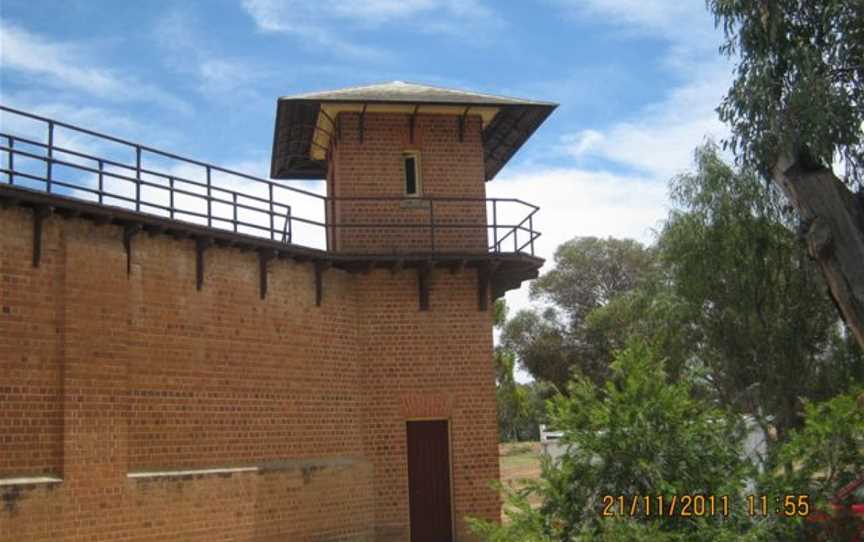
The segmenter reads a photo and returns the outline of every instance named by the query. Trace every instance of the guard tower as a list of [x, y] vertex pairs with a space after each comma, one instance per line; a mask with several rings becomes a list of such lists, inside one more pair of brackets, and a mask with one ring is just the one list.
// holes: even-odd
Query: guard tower
[[[554, 109], [554, 104], [473, 93], [394, 81], [389, 83], [280, 98], [275, 131], [271, 177], [283, 179], [327, 179], [328, 198], [328, 246], [332, 251], [349, 254], [480, 254], [503, 252], [528, 253], [534, 239], [532, 206], [513, 201], [485, 201], [485, 186]], [[499, 221], [499, 211], [517, 211], [520, 203], [524, 223], [518, 225]]]
[[[361, 275], [357, 288], [369, 323], [366, 366], [370, 410], [390, 413], [376, 416], [366, 437], [374, 466], [383, 476], [376, 479], [376, 534], [378, 540], [442, 541], [468, 538], [464, 516], [497, 518], [500, 513], [497, 495], [483, 488], [499, 476], [495, 416], [494, 377], [490, 371], [492, 325], [488, 302], [536, 275], [542, 261], [534, 256], [534, 206], [523, 201], [486, 199], [485, 184], [495, 176], [557, 105], [394, 81], [389, 83], [286, 97], [279, 99], [270, 176], [281, 179], [327, 179], [327, 244], [334, 257], [357, 261], [362, 270], [386, 261], [392, 276]], [[416, 268], [420, 315], [393, 320], [387, 309], [410, 287], [410, 268]], [[475, 284], [478, 313], [473, 306]]]

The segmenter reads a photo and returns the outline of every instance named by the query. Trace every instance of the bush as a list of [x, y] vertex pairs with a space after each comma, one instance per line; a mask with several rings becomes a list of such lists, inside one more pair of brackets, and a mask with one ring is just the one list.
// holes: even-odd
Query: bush
[[[611, 379], [602, 387], [578, 375], [569, 385], [569, 396], [557, 396], [551, 403], [549, 412], [553, 425], [565, 433], [561, 441], [569, 450], [555, 463], [545, 460], [541, 480], [519, 491], [509, 491], [509, 524], [505, 526], [473, 520], [474, 530], [485, 539], [493, 542], [582, 540], [587, 541], [637, 540], [670, 541], [759, 540], [772, 527], [771, 522], [751, 519], [739, 501], [747, 480], [755, 476], [755, 468], [742, 457], [743, 424], [706, 401], [693, 398], [686, 382], [670, 383], [652, 349], [643, 342], [631, 342], [614, 360]], [[698, 518], [658, 517], [632, 517], [613, 507], [614, 517], [603, 517], [603, 496], [665, 496], [667, 504], [671, 495], [729, 495], [729, 518], [722, 518], [719, 508], [714, 516]], [[537, 511], [530, 508], [526, 496], [531, 491], [539, 493], [544, 502]]]
[[[864, 409], [861, 404], [864, 399], [864, 395], [858, 391], [841, 395], [821, 403], [804, 402], [805, 423], [802, 429], [792, 432], [789, 438], [779, 449], [773, 461], [776, 467], [767, 472], [761, 483], [763, 491], [778, 495], [808, 494], [813, 509], [809, 522], [800, 517], [787, 520], [786, 525], [789, 534], [803, 532], [808, 540], [830, 541], [854, 539], [854, 534], [862, 531], [861, 520], [852, 515], [833, 513], [829, 501], [841, 487], [864, 475]], [[818, 516], [825, 516], [820, 522], [812, 521]]]

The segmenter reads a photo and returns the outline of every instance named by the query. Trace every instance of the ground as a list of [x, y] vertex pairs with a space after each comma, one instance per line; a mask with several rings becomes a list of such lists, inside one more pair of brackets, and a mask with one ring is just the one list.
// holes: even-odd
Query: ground
[[[520, 443], [499, 443], [500, 470], [502, 483], [514, 487], [520, 487], [525, 481], [540, 478], [540, 458], [541, 450], [539, 442], [522, 442]], [[504, 515], [506, 509], [502, 508], [502, 521], [508, 521]], [[536, 505], [540, 504], [539, 499], [531, 502]]]

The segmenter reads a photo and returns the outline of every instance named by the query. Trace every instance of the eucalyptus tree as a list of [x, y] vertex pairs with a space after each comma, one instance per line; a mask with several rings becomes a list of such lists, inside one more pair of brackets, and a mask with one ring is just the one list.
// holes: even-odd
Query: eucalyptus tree
[[602, 330], [595, 330], [586, 325], [587, 318], [592, 311], [607, 304], [621, 294], [636, 288], [649, 269], [653, 256], [650, 250], [634, 240], [590, 237], [577, 237], [560, 245], [554, 254], [554, 267], [532, 283], [530, 294], [536, 306], [521, 311], [505, 324], [502, 334], [502, 344], [514, 352], [524, 368], [536, 378], [552, 384], [561, 391], [565, 391], [574, 369], [597, 382], [602, 382], [608, 375], [612, 354], [610, 339]]
[[707, 0], [707, 5], [727, 38], [720, 52], [738, 61], [734, 82], [719, 107], [720, 117], [731, 126], [732, 135], [727, 143], [742, 163], [754, 168], [783, 191], [798, 212], [810, 255], [817, 261], [839, 309], [860, 344], [864, 348], [864, 207], [861, 190], [864, 177], [864, 3], [860, 0]]
[[757, 175], [748, 169], [736, 170], [724, 162], [710, 143], [696, 151], [697, 167], [692, 173], [681, 175], [671, 181], [671, 197], [675, 206], [662, 229], [658, 242], [659, 260], [669, 279], [669, 288], [678, 305], [676, 331], [691, 342], [687, 360], [679, 361], [699, 370], [713, 394], [725, 404], [736, 409], [772, 415], [781, 432], [800, 423], [801, 398], [820, 398], [844, 391], [849, 382], [846, 364], [860, 366], [861, 356], [851, 355], [840, 361], [835, 337], [841, 325], [816, 266], [804, 253], [794, 228], [794, 221], [783, 212], [781, 195], [772, 187], [766, 192]]

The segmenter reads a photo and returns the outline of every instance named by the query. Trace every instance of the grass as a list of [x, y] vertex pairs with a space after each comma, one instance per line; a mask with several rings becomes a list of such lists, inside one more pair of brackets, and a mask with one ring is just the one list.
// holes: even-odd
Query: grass
[[[525, 481], [538, 479], [541, 473], [540, 462], [541, 449], [539, 442], [530, 442], [526, 443], [499, 443], [499, 455], [501, 483], [515, 489], [525, 486]], [[540, 499], [530, 498], [532, 505], [539, 506]], [[503, 514], [504, 510], [502, 508], [502, 521], [506, 522], [507, 518]]]
[[531, 479], [539, 477], [540, 473], [540, 446], [539, 442], [531, 442], [529, 443], [505, 443], [499, 444], [499, 457], [502, 483], [516, 482], [521, 479], [529, 478]]

